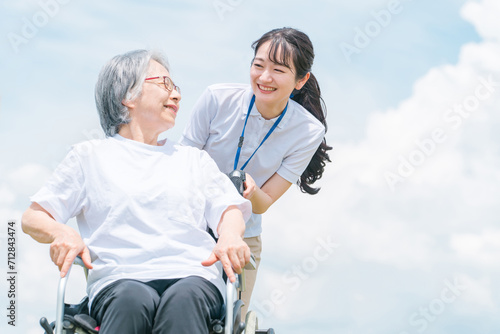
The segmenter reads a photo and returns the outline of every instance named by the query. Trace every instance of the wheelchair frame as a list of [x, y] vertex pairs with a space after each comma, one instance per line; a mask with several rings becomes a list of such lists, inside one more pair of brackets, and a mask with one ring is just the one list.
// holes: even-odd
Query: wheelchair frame
[[[236, 281], [232, 284], [228, 279], [226, 285], [226, 295], [225, 314], [223, 318], [215, 323], [212, 328], [212, 332], [219, 334], [240, 334], [244, 332], [246, 334], [252, 334], [263, 333], [274, 334], [274, 329], [258, 330], [258, 320], [254, 311], [248, 311], [245, 322], [241, 322], [241, 309], [243, 302], [239, 298], [238, 293], [245, 290], [244, 270], [242, 274], [236, 274]], [[45, 317], [40, 318], [40, 324], [45, 330], [45, 334], [63, 334], [63, 328], [65, 304], [64, 301], [67, 281], [71, 271], [71, 266], [64, 278], [60, 277], [57, 294], [56, 321], [50, 325]], [[81, 257], [76, 257], [73, 263], [83, 267], [86, 278], [88, 277], [88, 270], [85, 266]], [[244, 269], [251, 270], [256, 268], [255, 259], [252, 254], [250, 261]], [[228, 307], [229, 303], [233, 303], [233, 307]]]

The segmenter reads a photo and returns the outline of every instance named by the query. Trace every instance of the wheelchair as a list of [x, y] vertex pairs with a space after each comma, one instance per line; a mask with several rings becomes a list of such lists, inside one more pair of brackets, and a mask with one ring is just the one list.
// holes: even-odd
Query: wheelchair
[[[56, 313], [56, 320], [49, 324], [48, 320], [43, 316], [40, 320], [40, 325], [45, 330], [44, 334], [99, 334], [99, 329], [97, 322], [89, 316], [88, 303], [88, 297], [86, 297], [78, 304], [64, 304], [66, 285], [71, 269], [69, 269], [65, 277], [60, 278], [58, 287]], [[226, 279], [226, 305], [223, 306], [222, 318], [213, 320], [210, 329], [210, 334], [265, 334], [263, 333], [272, 334], [276, 332], [272, 329], [258, 329], [258, 320], [255, 312], [250, 310], [247, 314], [243, 322], [241, 318], [241, 309], [243, 302], [239, 296], [241, 292], [245, 290], [244, 270], [241, 275], [236, 274], [237, 280], [233, 283]], [[89, 270], [85, 267], [81, 258], [77, 257], [73, 263], [81, 266], [84, 270], [86, 278]], [[255, 261], [252, 255], [250, 262], [244, 269], [255, 269]]]

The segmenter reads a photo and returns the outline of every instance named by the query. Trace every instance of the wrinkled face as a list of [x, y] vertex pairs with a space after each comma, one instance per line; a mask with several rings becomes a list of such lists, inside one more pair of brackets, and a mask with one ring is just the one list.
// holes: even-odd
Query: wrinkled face
[[155, 77], [161, 77], [157, 79], [148, 80], [143, 83], [142, 94], [127, 105], [129, 107], [131, 118], [138, 123], [144, 128], [156, 133], [165, 131], [171, 128], [175, 125], [175, 120], [179, 107], [179, 103], [181, 99], [181, 95], [174, 89], [170, 92], [164, 86], [162, 77], [166, 76], [170, 77], [168, 70], [158, 62], [152, 60], [149, 65], [146, 78]]
[[286, 105], [289, 97], [293, 90], [302, 88], [303, 84], [300, 80], [296, 80], [295, 75], [295, 69], [292, 61], [290, 63], [291, 68], [281, 65], [275, 63], [269, 59], [269, 54], [270, 42], [266, 42], [260, 46], [257, 51], [250, 70], [251, 85], [257, 101], [263, 103], [267, 103], [275, 105]]

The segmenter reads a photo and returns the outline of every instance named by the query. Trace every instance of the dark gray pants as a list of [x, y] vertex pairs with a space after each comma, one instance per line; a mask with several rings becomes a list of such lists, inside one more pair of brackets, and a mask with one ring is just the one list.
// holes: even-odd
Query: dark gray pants
[[161, 334], [165, 333], [176, 334], [195, 334], [209, 333], [209, 326], [212, 319], [219, 318], [223, 300], [218, 289], [211, 283], [200, 277], [193, 276], [180, 279], [156, 280], [144, 283], [134, 280], [120, 280], [101, 290], [92, 303], [91, 315], [100, 325], [100, 334], [151, 334]]

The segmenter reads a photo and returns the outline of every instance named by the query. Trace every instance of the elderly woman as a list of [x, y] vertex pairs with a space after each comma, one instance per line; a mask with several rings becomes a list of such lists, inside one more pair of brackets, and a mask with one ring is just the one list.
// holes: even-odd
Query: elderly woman
[[[89, 295], [91, 315], [101, 324], [100, 333], [207, 333], [210, 320], [217, 317], [223, 303], [222, 266], [231, 281], [235, 280], [234, 271], [239, 272], [249, 259], [251, 253], [243, 240], [245, 221], [251, 213], [251, 204], [238, 194], [230, 180], [220, 172], [207, 153], [194, 148], [179, 146], [168, 140], [158, 141], [159, 134], [173, 127], [181, 99], [180, 90], [171, 79], [166, 62], [161, 55], [143, 50], [138, 50], [114, 57], [101, 71], [96, 87], [96, 103], [106, 138], [82, 143], [75, 145], [42, 189], [31, 198], [32, 204], [23, 215], [22, 222], [23, 230], [39, 242], [50, 243], [50, 257], [60, 270], [61, 276], [65, 276], [76, 256], [81, 256], [85, 265], [90, 269], [87, 291]], [[64, 223], [76, 216], [81, 236]], [[207, 231], [210, 227], [218, 238], [217, 244]]]

